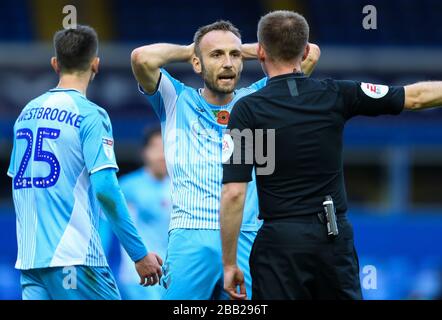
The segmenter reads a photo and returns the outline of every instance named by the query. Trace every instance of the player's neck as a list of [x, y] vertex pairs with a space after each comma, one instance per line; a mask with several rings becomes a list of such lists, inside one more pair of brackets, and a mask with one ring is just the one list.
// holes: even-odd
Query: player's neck
[[286, 74], [294, 73], [298, 73], [302, 72], [301, 67], [301, 63], [294, 64], [280, 64], [268, 62], [266, 66], [266, 69], [268, 77], [270, 78], [281, 75]]
[[58, 88], [69, 89], [74, 89], [86, 96], [86, 92], [90, 81], [90, 75], [84, 74], [86, 75], [70, 74], [64, 74], [60, 76], [60, 78], [59, 82], [57, 86]]
[[222, 106], [226, 105], [232, 101], [234, 94], [232, 93], [221, 93], [215, 92], [211, 90], [206, 87], [204, 87], [202, 91], [202, 95], [206, 102], [212, 105], [221, 106]]

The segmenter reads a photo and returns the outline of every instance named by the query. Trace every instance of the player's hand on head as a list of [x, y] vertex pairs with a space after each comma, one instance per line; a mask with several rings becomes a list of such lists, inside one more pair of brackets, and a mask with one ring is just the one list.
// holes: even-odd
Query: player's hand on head
[[140, 277], [140, 284], [144, 286], [154, 285], [158, 283], [161, 278], [162, 274], [162, 268], [161, 270], [162, 261], [161, 257], [154, 253], [150, 253], [143, 258], [135, 263], [135, 267], [137, 272]]
[[258, 53], [258, 43], [246, 43], [241, 45], [241, 50], [242, 58], [246, 60], [258, 59], [257, 51]]
[[[236, 300], [243, 300], [247, 299], [247, 295], [245, 286], [244, 275], [242, 271], [236, 266], [224, 266], [224, 289], [229, 295], [231, 299]], [[237, 289], [239, 285], [239, 294]]]

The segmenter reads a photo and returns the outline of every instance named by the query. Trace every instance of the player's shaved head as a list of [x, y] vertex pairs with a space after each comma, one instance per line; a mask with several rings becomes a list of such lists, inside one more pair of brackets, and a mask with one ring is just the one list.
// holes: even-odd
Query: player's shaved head
[[309, 26], [305, 18], [301, 15], [292, 11], [281, 10], [271, 12], [262, 17], [261, 18], [258, 24], [258, 41], [272, 60], [287, 62], [301, 58], [307, 45], [309, 36]]
[[98, 50], [98, 37], [96, 32], [92, 27], [79, 25], [74, 29], [69, 29], [61, 30], [55, 33], [53, 41], [55, 50], [55, 53], [61, 72], [67, 73], [87, 71], [88, 70], [93, 59], [97, 56]]
[[240, 39], [241, 39], [241, 35], [239, 31], [230, 21], [220, 20], [211, 24], [200, 27], [197, 31], [194, 36], [195, 53], [197, 57], [201, 57], [200, 44], [203, 37], [208, 33], [212, 31], [222, 31], [231, 32]]

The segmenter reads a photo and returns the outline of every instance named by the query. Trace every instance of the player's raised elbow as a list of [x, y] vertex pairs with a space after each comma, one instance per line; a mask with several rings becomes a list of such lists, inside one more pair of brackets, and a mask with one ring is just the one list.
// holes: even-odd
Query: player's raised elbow
[[131, 63], [133, 67], [138, 69], [140, 68], [150, 70], [157, 68], [158, 68], [156, 60], [154, 55], [149, 48], [151, 47], [149, 46], [145, 46], [134, 49], [131, 54]]
[[153, 49], [151, 49], [151, 46], [145, 46], [134, 49], [131, 54], [131, 63], [133, 72], [137, 80], [147, 92], [151, 92], [155, 90], [157, 82], [159, 75], [160, 62]]
[[145, 47], [140, 47], [135, 49], [134, 49], [131, 54], [131, 64], [134, 66], [140, 66], [145, 65], [148, 61], [148, 59], [146, 59], [146, 56], [143, 49]]

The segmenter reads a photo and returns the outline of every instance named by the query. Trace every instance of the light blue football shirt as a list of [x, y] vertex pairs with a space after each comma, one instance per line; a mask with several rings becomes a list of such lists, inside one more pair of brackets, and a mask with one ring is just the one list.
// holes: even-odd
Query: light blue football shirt
[[[256, 91], [265, 86], [266, 78], [260, 80], [249, 87], [235, 90], [234, 97], [230, 103], [224, 106], [209, 105], [202, 96], [201, 91], [185, 85], [171, 76], [166, 70], [161, 69], [161, 76], [157, 90], [153, 95], [148, 95], [139, 87], [141, 92], [145, 95], [160, 119], [167, 167], [172, 184], [172, 209], [170, 230], [177, 228], [219, 230], [219, 214], [222, 185], [223, 136], [228, 122], [228, 117], [235, 103], [241, 98]], [[258, 219], [258, 202], [255, 179], [249, 183], [247, 192], [241, 231], [255, 231], [259, 229], [260, 223]]]
[[118, 169], [113, 149], [113, 137], [111, 123], [106, 111], [93, 103], [75, 89], [56, 89], [51, 90], [28, 103], [16, 121], [14, 127], [14, 143], [7, 175], [13, 178], [12, 187], [17, 223], [18, 254], [15, 268], [26, 269], [75, 265], [108, 266], [97, 230], [100, 210], [91, 187], [89, 175], [105, 168], [113, 168]]

